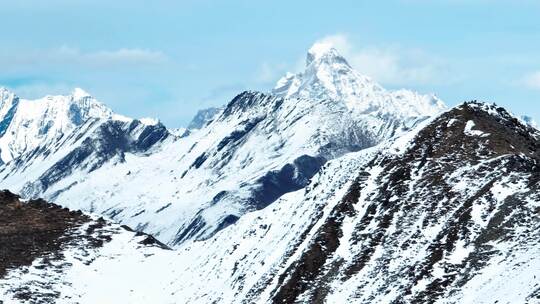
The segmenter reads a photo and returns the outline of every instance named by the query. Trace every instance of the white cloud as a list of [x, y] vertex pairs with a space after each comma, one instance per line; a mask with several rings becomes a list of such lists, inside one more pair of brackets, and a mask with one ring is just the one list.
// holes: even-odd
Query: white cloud
[[56, 69], [60, 67], [64, 69], [73, 69], [77, 70], [81, 68], [100, 68], [110, 66], [137, 67], [146, 67], [159, 65], [168, 62], [167, 56], [161, 52], [150, 50], [134, 48], [124, 48], [113, 50], [83, 51], [77, 48], [62, 46], [63, 47], [41, 50], [28, 50], [20, 52], [15, 56], [8, 52], [4, 52], [0, 53], [0, 63], [4, 69], [12, 68], [19, 71], [26, 69], [32, 71], [36, 71], [38, 67], [51, 67]]
[[263, 62], [260, 66], [258, 71], [257, 74], [257, 78], [259, 81], [266, 82], [275, 80], [275, 77], [277, 77], [277, 72], [278, 68], [276, 65], [272, 65], [267, 62]]
[[522, 85], [530, 89], [540, 90], [540, 71], [536, 71], [526, 75], [521, 79], [518, 82]]
[[316, 43], [327, 44], [331, 45], [340, 52], [343, 56], [351, 55], [351, 52], [352, 46], [350, 42], [348, 37], [344, 34], [336, 34], [332, 35], [326, 36], [321, 39], [317, 40]]
[[18, 85], [13, 87], [9, 87], [9, 89], [16, 93], [20, 98], [35, 99], [40, 98], [47, 95], [58, 95], [67, 94], [73, 90], [75, 86], [71, 86], [67, 84], [63, 83], [49, 83], [39, 82], [37, 83], [33, 83]]
[[2, 77], [0, 85], [9, 87], [19, 95], [25, 98], [37, 98], [49, 94], [65, 94], [69, 92], [75, 87], [83, 87], [87, 89], [97, 82], [106, 82], [113, 81], [118, 85], [128, 80], [134, 82], [132, 75], [136, 75], [140, 72], [147, 72], [162, 69], [170, 60], [162, 52], [135, 48], [131, 49], [127, 48], [111, 50], [83, 51], [77, 48], [63, 46], [59, 48], [26, 50], [14, 54], [5, 50], [0, 50], [0, 65], [2, 69]]
[[275, 82], [279, 78], [287, 71], [287, 65], [283, 63], [272, 64], [267, 62], [263, 62], [259, 67], [256, 73], [256, 77], [255, 78], [257, 82], [262, 83], [271, 83]]
[[[372, 78], [383, 85], [400, 86], [431, 85], [459, 81], [458, 75], [450, 75], [446, 61], [429, 54], [423, 50], [392, 46], [388, 47], [372, 46], [357, 47], [346, 34], [340, 33], [326, 36], [316, 41], [315, 44], [332, 45], [359, 73]], [[257, 70], [254, 78], [257, 84], [265, 84], [274, 83], [288, 71], [302, 72], [305, 68], [306, 58], [303, 57], [291, 64], [262, 62]]]
[[72, 48], [64, 46], [55, 50], [50, 53], [50, 56], [55, 57], [59, 55], [66, 59], [83, 63], [100, 64], [157, 64], [165, 62], [167, 58], [162, 52], [136, 48], [134, 49], [123, 48], [116, 50], [102, 50], [94, 52], [84, 52], [76, 48]]
[[434, 57], [421, 50], [415, 49], [408, 49], [401, 47], [383, 47], [375, 46], [355, 47], [346, 34], [337, 34], [324, 37], [317, 41], [333, 45], [348, 61], [357, 71], [376, 80], [384, 84], [393, 85], [420, 85], [438, 83], [442, 81], [447, 81], [449, 77], [442, 77], [446, 73], [444, 64], [442, 60]]

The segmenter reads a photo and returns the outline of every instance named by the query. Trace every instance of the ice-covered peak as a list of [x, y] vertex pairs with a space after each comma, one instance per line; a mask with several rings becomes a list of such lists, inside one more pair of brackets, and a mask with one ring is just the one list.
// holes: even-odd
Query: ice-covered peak
[[147, 126], [154, 126], [160, 123], [159, 119], [155, 118], [148, 117], [144, 117], [139, 119], [139, 121], [143, 124]]
[[350, 95], [357, 95], [366, 90], [373, 91], [383, 90], [368, 77], [359, 74], [351, 67], [347, 61], [331, 44], [322, 42], [317, 42], [309, 49], [307, 53], [305, 70], [296, 74], [288, 73], [278, 81], [272, 93], [280, 97], [287, 97], [314, 99], [333, 99], [337, 101], [341, 101], [349, 99]]
[[306, 66], [308, 66], [314, 62], [318, 61], [322, 59], [336, 59], [344, 60], [344, 59], [333, 46], [332, 44], [324, 42], [316, 42], [308, 51], [306, 62]]
[[4, 106], [6, 103], [10, 103], [12, 100], [17, 98], [17, 96], [12, 92], [6, 88], [4, 87], [0, 87], [0, 108]]
[[443, 102], [434, 95], [422, 95], [409, 90], [388, 91], [369, 77], [358, 73], [338, 52], [330, 43], [316, 43], [308, 51], [305, 70], [296, 74], [287, 74], [278, 81], [272, 92], [276, 96], [286, 98], [297, 98], [313, 100], [332, 100], [343, 104], [351, 111], [361, 115], [390, 116], [394, 118], [406, 120], [410, 118], [435, 115], [446, 108]]
[[80, 99], [88, 97], [92, 97], [89, 93], [84, 90], [80, 88], [76, 88], [72, 91], [71, 96], [72, 94], [73, 98], [77, 100]]
[[195, 116], [192, 120], [188, 125], [187, 129], [192, 131], [200, 129], [205, 126], [208, 122], [212, 121], [220, 112], [222, 109], [220, 108], [213, 107], [205, 109], [199, 110]]
[[7, 103], [9, 103], [13, 100], [17, 98], [17, 96], [12, 92], [8, 89], [4, 87], [0, 87], [0, 107], [1, 107]]
[[67, 95], [48, 95], [42, 98], [32, 100], [22, 99], [23, 103], [28, 104], [28, 108], [41, 109], [48, 109], [47, 112], [68, 112], [77, 116], [79, 111], [83, 120], [87, 118], [111, 118], [114, 114], [112, 110], [104, 104], [99, 101], [88, 92], [80, 88], [76, 88]]
[[0, 96], [2, 96], [8, 94], [12, 94], [12, 92], [8, 89], [5, 87], [1, 87], [0, 85]]
[[[13, 93], [7, 89], [2, 87], [0, 90], [0, 137], [4, 135], [17, 109], [19, 101], [18, 97]], [[2, 162], [0, 157], [0, 163]]]
[[25, 152], [40, 146], [42, 147], [64, 136], [90, 119], [110, 119], [115, 117], [113, 111], [81, 89], [75, 89], [71, 94], [67, 95], [46, 96], [35, 100], [20, 99], [5, 90], [0, 91], [0, 160], [5, 163]]
[[[99, 101], [88, 92], [80, 88], [76, 88], [71, 92], [70, 96], [56, 96], [52, 99], [60, 100], [67, 103], [71, 110], [79, 111], [83, 117], [82, 116], [83, 120], [89, 118], [110, 118], [112, 117], [118, 120], [126, 120], [124, 119], [119, 119], [120, 115], [115, 114], [111, 109], [104, 104]], [[131, 120], [128, 117], [127, 120]]]

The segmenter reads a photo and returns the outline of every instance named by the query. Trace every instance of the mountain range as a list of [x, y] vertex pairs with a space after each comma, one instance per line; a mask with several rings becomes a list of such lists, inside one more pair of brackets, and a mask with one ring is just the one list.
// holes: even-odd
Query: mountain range
[[390, 91], [358, 72], [331, 46], [317, 42], [307, 53], [304, 71], [282, 77], [271, 92], [245, 91], [223, 106], [200, 111], [186, 129], [169, 129], [155, 119], [133, 119], [117, 114], [80, 88], [66, 96], [49, 96], [36, 100], [24, 100], [5, 89], [0, 90], [0, 188], [9, 189], [0, 196], [4, 245], [0, 287], [6, 302], [80, 303], [420, 303], [540, 303], [540, 134], [533, 121], [519, 118], [499, 106], [470, 100], [450, 109], [437, 97], [406, 90]]

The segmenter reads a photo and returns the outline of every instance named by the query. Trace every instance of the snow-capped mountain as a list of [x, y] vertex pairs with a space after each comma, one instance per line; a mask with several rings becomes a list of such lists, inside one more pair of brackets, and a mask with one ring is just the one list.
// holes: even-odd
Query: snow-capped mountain
[[112, 119], [113, 115], [111, 110], [81, 89], [75, 89], [69, 96], [47, 96], [38, 100], [29, 100], [21, 99], [5, 89], [0, 89], [0, 161], [6, 163], [25, 153], [39, 147], [43, 148], [48, 145], [56, 142], [91, 118]]
[[415, 92], [404, 90], [389, 92], [369, 78], [356, 72], [342, 56], [331, 45], [324, 43], [317, 43], [310, 48], [307, 55], [305, 71], [297, 74], [288, 74], [279, 80], [272, 93], [277, 96], [289, 98], [302, 98], [313, 100], [331, 99], [342, 102], [350, 110], [356, 114], [370, 114], [376, 117], [386, 118], [390, 116], [405, 121], [417, 117], [433, 116], [446, 108], [443, 102], [433, 95], [421, 95]]
[[[201, 241], [187, 240], [176, 250], [170, 250], [112, 224], [83, 221], [56, 238], [61, 245], [29, 261], [21, 261], [18, 255], [9, 255], [11, 264], [0, 286], [7, 302], [43, 299], [45, 295], [56, 303], [101, 303], [106, 301], [176, 303], [540, 303], [540, 266], [538, 256], [540, 245], [540, 133], [499, 107], [476, 102], [467, 102], [423, 122], [406, 134], [361, 151], [348, 153], [325, 163], [306, 188], [284, 194], [270, 206], [244, 215], [233, 225]], [[62, 209], [46, 208], [34, 202], [29, 206], [43, 210], [36, 215], [43, 217], [49, 212], [66, 214]], [[16, 215], [9, 207], [4, 197], [0, 196], [1, 207]], [[95, 239], [101, 240], [91, 246], [86, 244]]]
[[[26, 197], [42, 197], [64, 206], [104, 215], [122, 223], [151, 234], [171, 246], [177, 246], [190, 239], [206, 239], [218, 231], [234, 223], [245, 214], [271, 205], [284, 194], [304, 188], [326, 162], [337, 157], [367, 148], [403, 133], [427, 117], [441, 111], [445, 106], [436, 98], [407, 91], [389, 92], [352, 69], [336, 50], [315, 45], [309, 52], [305, 71], [293, 77], [297, 87], [287, 86], [281, 80], [273, 93], [243, 92], [217, 111], [203, 112], [196, 120], [195, 132], [177, 137], [159, 124], [146, 124], [128, 119], [120, 120], [101, 116], [113, 115], [109, 110], [86, 116], [100, 119], [81, 119], [80, 124], [66, 123], [72, 130], [69, 135], [59, 136], [52, 129], [44, 136], [56, 139], [53, 144], [32, 150], [27, 147], [18, 157], [0, 168], [0, 185]], [[86, 94], [74, 94], [64, 98], [66, 106], [80, 100], [95, 101]], [[48, 118], [33, 115], [31, 121], [34, 130], [42, 130]], [[12, 120], [9, 128], [20, 128], [22, 123]], [[67, 127], [60, 133], [67, 134]], [[13, 136], [21, 137], [14, 131]]]

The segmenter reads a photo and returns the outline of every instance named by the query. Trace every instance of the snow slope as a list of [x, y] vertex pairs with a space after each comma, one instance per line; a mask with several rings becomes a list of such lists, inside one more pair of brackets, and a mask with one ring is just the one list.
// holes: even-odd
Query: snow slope
[[[28, 150], [10, 163], [0, 167], [0, 186], [29, 197], [42, 197], [68, 207], [100, 214], [154, 235], [167, 244], [176, 246], [190, 239], [201, 240], [234, 223], [245, 214], [271, 205], [284, 194], [304, 188], [321, 167], [329, 160], [370, 147], [405, 132], [428, 116], [439, 112], [445, 107], [437, 98], [407, 91], [389, 92], [354, 71], [334, 49], [320, 50], [315, 54], [312, 48], [309, 53], [306, 71], [296, 77], [301, 87], [287, 90], [290, 94], [283, 94], [277, 89], [270, 94], [244, 91], [222, 108], [201, 113], [189, 135], [175, 136], [158, 124], [152, 125], [141, 123], [146, 127], [143, 139], [150, 133], [151, 144], [141, 148], [137, 146], [140, 137], [131, 120], [113, 122], [106, 118], [86, 120], [72, 130], [69, 136], [62, 137], [53, 132], [45, 132], [47, 138], [56, 138], [50, 149], [40, 145], [41, 150]], [[68, 104], [80, 99], [93, 101], [81, 92], [62, 99]], [[32, 123], [41, 127], [43, 119], [33, 115]], [[13, 122], [9, 127], [20, 128], [20, 122]], [[41, 139], [33, 133], [23, 138]]]
[[5, 89], [0, 89], [0, 157], [2, 162], [6, 163], [21, 155], [38, 147], [43, 147], [55, 142], [71, 132], [90, 118], [112, 119], [114, 115], [111, 110], [81, 89], [75, 89], [69, 96], [49, 96], [36, 100], [29, 100], [21, 99]]
[[[187, 240], [174, 251], [141, 246], [139, 240], [128, 232], [115, 232], [109, 241], [89, 254], [77, 246], [66, 247], [63, 259], [57, 268], [40, 267], [41, 260], [26, 268], [12, 270], [0, 284], [0, 288], [9, 298], [21, 285], [40, 288], [42, 282], [55, 278], [49, 288], [59, 292], [57, 303], [113, 303], [117, 301], [135, 303], [153, 302], [160, 303], [502, 303], [540, 303], [540, 269], [538, 261], [540, 221], [538, 211], [540, 199], [540, 132], [522, 123], [501, 108], [474, 102], [463, 104], [425, 122], [405, 136], [362, 151], [350, 153], [326, 163], [306, 188], [283, 195], [270, 206], [246, 214], [233, 225], [202, 241]], [[490, 135], [466, 134], [466, 128]]]

